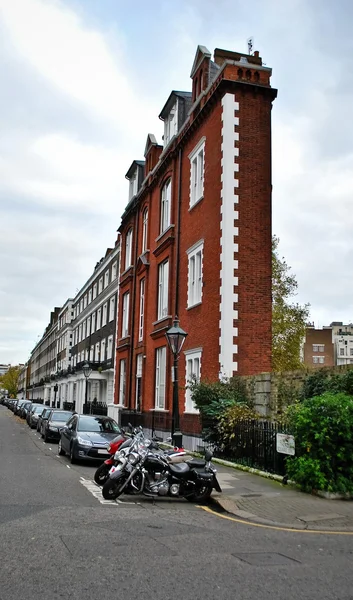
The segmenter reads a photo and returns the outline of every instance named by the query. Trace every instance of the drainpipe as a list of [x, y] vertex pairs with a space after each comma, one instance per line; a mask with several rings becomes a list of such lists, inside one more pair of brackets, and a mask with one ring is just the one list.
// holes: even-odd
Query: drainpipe
[[180, 226], [181, 204], [181, 191], [182, 169], [182, 150], [180, 147], [179, 151], [178, 156], [179, 165], [178, 163], [178, 187], [177, 210], [177, 220], [176, 243], [176, 249], [175, 258], [176, 262], [175, 271], [175, 304], [174, 317], [178, 316], [179, 308], [179, 287], [180, 265]]
[[134, 335], [135, 313], [136, 283], [137, 258], [138, 256], [138, 235], [139, 213], [138, 203], [135, 204], [136, 210], [134, 231], [135, 233], [135, 240], [134, 263], [133, 284], [131, 304], [131, 327], [130, 344], [129, 367], [129, 396], [128, 405], [130, 410], [133, 408], [131, 400], [132, 382], [133, 362], [134, 354]]

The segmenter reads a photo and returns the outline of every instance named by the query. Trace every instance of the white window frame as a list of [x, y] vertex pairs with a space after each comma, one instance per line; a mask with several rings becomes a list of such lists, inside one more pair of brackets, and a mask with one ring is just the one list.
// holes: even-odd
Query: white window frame
[[121, 359], [119, 363], [119, 405], [124, 406], [125, 406], [126, 394], [126, 359]]
[[87, 318], [86, 334], [88, 338], [91, 334], [91, 316]]
[[86, 337], [86, 321], [83, 321], [82, 326], [82, 339], [83, 341]]
[[108, 304], [107, 302], [103, 304], [102, 311], [102, 327], [106, 325], [107, 321]]
[[88, 303], [89, 305], [92, 301], [92, 288], [90, 288], [88, 292]]
[[95, 347], [95, 362], [100, 362], [100, 342], [96, 342]]
[[126, 234], [125, 247], [125, 270], [126, 270], [131, 266], [132, 260], [132, 235], [133, 231], [131, 227]]
[[101, 327], [102, 309], [102, 307], [99, 307], [97, 311], [96, 322], [96, 331], [98, 331]]
[[155, 378], [155, 410], [165, 410], [166, 383], [166, 346], [163, 346], [156, 349]]
[[139, 314], [139, 338], [138, 336], [139, 341], [142, 341], [144, 336], [144, 318], [145, 296], [145, 278], [144, 278], [140, 280], [140, 293]]
[[147, 250], [148, 244], [148, 208], [146, 207], [143, 212], [142, 219], [142, 253], [143, 253]]
[[105, 272], [104, 277], [104, 288], [106, 288], [109, 284], [109, 269]]
[[78, 342], [81, 342], [82, 340], [82, 324], [80, 324], [78, 330]]
[[343, 347], [341, 348], [339, 348], [339, 356], [345, 356], [345, 350], [344, 352], [345, 348]]
[[134, 172], [129, 180], [129, 200], [130, 200], [137, 194], [138, 188], [138, 169], [137, 166]]
[[137, 355], [136, 360], [136, 376], [135, 397], [135, 407], [136, 411], [137, 409], [141, 410], [142, 406], [142, 402], [139, 403], [139, 392], [141, 391], [142, 385], [143, 362], [143, 356], [141, 353]]
[[103, 289], [103, 277], [102, 275], [99, 279], [98, 284], [98, 294], [102, 293]]
[[100, 354], [100, 358], [101, 362], [104, 362], [106, 359], [105, 352], [106, 354], [106, 340], [105, 338], [101, 340]]
[[198, 414], [199, 412], [194, 403], [192, 399], [192, 394], [190, 389], [189, 384], [195, 380], [200, 381], [201, 374], [202, 348], [184, 351], [185, 359], [185, 413], [194, 413]]
[[130, 292], [126, 292], [123, 296], [123, 303], [122, 320], [122, 324], [121, 337], [124, 338], [128, 336], [129, 334], [129, 310], [130, 296]]
[[114, 296], [110, 298], [109, 303], [109, 322], [113, 321], [115, 317], [115, 296]]
[[318, 352], [318, 344], [313, 344], [312, 346], [313, 352]]
[[94, 360], [94, 352], [95, 348], [94, 345], [91, 345], [90, 350], [90, 362], [93, 362]]
[[161, 235], [171, 224], [171, 179], [170, 177], [165, 183], [161, 191], [161, 196], [160, 217], [160, 233]]
[[97, 296], [97, 283], [95, 283], [93, 287], [93, 301]]
[[313, 362], [314, 364], [318, 364], [319, 360], [319, 357], [317, 356], [313, 356]]
[[168, 145], [172, 138], [177, 134], [178, 130], [178, 102], [177, 99], [175, 103], [172, 107], [169, 113], [164, 121], [164, 147]]
[[190, 308], [201, 303], [202, 302], [203, 262], [204, 240], [201, 240], [188, 250], [187, 249], [188, 261], [188, 302], [187, 307]]
[[157, 319], [159, 320], [163, 319], [168, 316], [169, 300], [169, 261], [167, 260], [159, 264], [158, 269], [158, 308]]
[[110, 335], [107, 340], [107, 360], [112, 359], [113, 353], [113, 335]]
[[116, 260], [112, 265], [112, 280], [116, 279], [118, 274], [118, 264]]
[[204, 181], [205, 159], [205, 137], [203, 137], [189, 155], [190, 163], [190, 209], [204, 197]]
[[96, 330], [96, 314], [94, 311], [91, 316], [91, 334], [93, 334]]

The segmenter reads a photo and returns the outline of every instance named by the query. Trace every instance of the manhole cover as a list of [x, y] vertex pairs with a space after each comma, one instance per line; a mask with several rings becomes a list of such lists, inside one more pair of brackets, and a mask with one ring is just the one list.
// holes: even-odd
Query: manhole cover
[[253, 553], [247, 553], [231, 554], [236, 558], [251, 565], [256, 566], [286, 565], [292, 563], [299, 563], [301, 562], [279, 553], [263, 552], [255, 552]]

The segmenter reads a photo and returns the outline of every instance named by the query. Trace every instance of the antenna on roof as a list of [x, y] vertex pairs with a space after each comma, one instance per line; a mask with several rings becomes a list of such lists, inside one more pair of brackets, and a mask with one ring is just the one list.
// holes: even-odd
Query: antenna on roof
[[255, 38], [251, 37], [247, 39], [248, 50], [248, 54], [251, 55], [253, 50], [254, 40], [254, 39]]

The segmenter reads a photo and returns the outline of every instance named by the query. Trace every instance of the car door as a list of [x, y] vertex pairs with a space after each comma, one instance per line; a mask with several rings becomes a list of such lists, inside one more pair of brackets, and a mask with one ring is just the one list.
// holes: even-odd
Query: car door
[[61, 441], [62, 447], [64, 451], [69, 452], [70, 450], [70, 445], [72, 436], [74, 429], [73, 430], [76, 419], [73, 415], [68, 421], [65, 426], [61, 431]]

